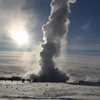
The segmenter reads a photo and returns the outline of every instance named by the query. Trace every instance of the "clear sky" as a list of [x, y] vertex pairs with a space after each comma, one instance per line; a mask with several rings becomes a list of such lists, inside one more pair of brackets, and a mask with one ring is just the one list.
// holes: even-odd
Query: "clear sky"
[[[41, 49], [39, 46], [43, 41], [42, 38], [43, 38], [42, 25], [46, 23], [48, 21], [48, 17], [50, 14], [50, 4], [51, 0], [0, 0], [0, 70], [13, 71], [22, 71], [20, 68], [27, 70], [30, 70], [34, 63], [37, 62], [38, 58], [38, 54]], [[75, 73], [79, 72], [80, 73], [85, 71], [86, 73], [91, 74], [99, 74], [100, 72], [100, 0], [77, 0], [76, 3], [70, 5], [70, 8], [71, 12], [69, 15], [70, 24], [69, 26], [69, 30], [67, 34], [67, 48], [66, 52], [67, 56], [63, 59], [64, 64], [65, 62], [64, 67], [67, 71], [68, 72]], [[20, 33], [24, 33], [21, 37]]]

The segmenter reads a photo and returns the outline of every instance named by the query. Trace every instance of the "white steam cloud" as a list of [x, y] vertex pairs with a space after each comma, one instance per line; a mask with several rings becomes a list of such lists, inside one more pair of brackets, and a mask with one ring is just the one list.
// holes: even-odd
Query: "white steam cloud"
[[41, 72], [40, 70], [39, 75], [33, 75], [35, 74], [30, 75], [30, 78], [34, 79], [35, 77], [39, 80], [37, 81], [48, 82], [65, 82], [69, 79], [65, 73], [61, 72], [58, 68], [57, 64], [56, 64], [58, 59], [56, 59], [61, 57], [59, 57], [61, 54], [61, 49], [63, 48], [61, 44], [62, 44], [61, 42], [64, 38], [65, 40], [66, 34], [67, 36], [69, 22], [68, 15], [70, 12], [70, 8], [69, 4], [70, 2], [73, 3], [76, 1], [74, 0], [52, 0], [51, 5], [51, 15], [49, 17], [49, 22], [48, 20], [47, 24], [43, 25], [42, 30], [43, 28], [43, 37], [44, 43], [40, 46], [42, 46], [42, 51], [40, 52], [40, 56], [41, 58], [39, 63], [41, 67]]

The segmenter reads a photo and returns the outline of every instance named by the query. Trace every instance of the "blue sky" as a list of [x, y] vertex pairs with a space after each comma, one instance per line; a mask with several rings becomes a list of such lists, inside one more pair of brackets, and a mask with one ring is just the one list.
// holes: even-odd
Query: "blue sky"
[[[3, 6], [0, 7], [0, 12], [2, 16], [1, 15], [0, 22], [1, 29], [0, 32], [0, 70], [11, 70], [12, 67], [18, 67], [17, 68], [19, 69], [17, 71], [20, 71], [20, 67], [22, 69], [25, 67], [26, 71], [27, 69], [29, 70], [32, 65], [34, 63], [35, 63], [38, 58], [37, 55], [41, 48], [38, 46], [42, 41], [43, 43], [42, 37], [43, 39], [42, 25], [46, 23], [48, 21], [48, 17], [50, 14], [50, 4], [51, 0], [22, 0], [18, 2], [15, 1], [17, 0], [7, 0], [12, 2], [9, 3], [5, 0], [6, 1], [2, 2], [4, 0], [0, 0], [0, 1]], [[67, 72], [77, 72], [81, 71], [89, 73], [91, 73], [91, 69], [94, 73], [96, 72], [100, 72], [100, 44], [100, 27], [99, 29], [100, 23], [100, 0], [95, 0], [97, 1], [91, 0], [77, 0], [76, 3], [70, 5], [70, 8], [71, 12], [69, 15], [70, 24], [69, 26], [69, 30], [67, 34], [67, 48], [66, 52], [67, 56], [64, 58], [63, 62], [65, 63], [64, 68], [66, 68]], [[25, 25], [25, 29], [27, 32], [29, 37], [28, 40], [28, 44], [19, 45], [15, 40], [13, 40], [11, 33], [12, 32], [12, 28], [21, 27], [23, 28]], [[26, 68], [28, 65], [29, 69], [27, 68]], [[16, 4], [17, 5], [19, 6], [17, 8]], [[13, 3], [16, 2], [17, 4]], [[15, 69], [16, 72], [16, 68]]]
[[100, 2], [99, 0], [95, 1], [91, 0], [93, 1], [89, 0], [87, 1], [85, 0], [77, 0], [77, 2], [73, 5], [71, 7], [71, 11], [72, 11], [69, 17], [71, 22], [69, 30], [68, 37], [69, 44], [73, 44], [71, 45], [75, 44], [76, 46], [76, 44], [80, 46], [79, 48], [73, 48], [76, 49], [81, 49], [82, 47], [82, 51], [84, 48], [84, 50], [88, 49], [89, 50], [98, 50], [96, 51], [100, 50], [100, 36], [99, 31], [100, 33], [99, 25], [100, 21], [99, 17], [100, 19], [100, 14], [99, 12], [100, 8], [99, 6]]

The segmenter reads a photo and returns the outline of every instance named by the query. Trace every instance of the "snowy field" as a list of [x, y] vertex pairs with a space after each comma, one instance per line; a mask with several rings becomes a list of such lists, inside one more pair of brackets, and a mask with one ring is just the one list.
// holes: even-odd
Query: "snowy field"
[[29, 83], [25, 82], [27, 83], [15, 82], [0, 82], [0, 100], [25, 100], [42, 99], [57, 99], [62, 100], [60, 99], [73, 100], [100, 100], [100, 86], [93, 86], [77, 85], [73, 85], [65, 83]]

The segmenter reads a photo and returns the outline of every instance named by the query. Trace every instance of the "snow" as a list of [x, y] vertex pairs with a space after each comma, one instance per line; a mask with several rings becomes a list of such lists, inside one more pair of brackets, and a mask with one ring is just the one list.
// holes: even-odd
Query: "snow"
[[58, 99], [62, 100], [60, 99], [73, 100], [100, 100], [100, 87], [98, 86], [91, 86], [79, 85], [75, 85], [64, 83], [32, 83], [24, 82], [26, 83], [16, 82], [0, 82], [0, 100], [25, 100], [42, 99]]

